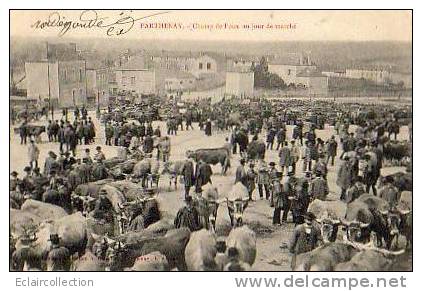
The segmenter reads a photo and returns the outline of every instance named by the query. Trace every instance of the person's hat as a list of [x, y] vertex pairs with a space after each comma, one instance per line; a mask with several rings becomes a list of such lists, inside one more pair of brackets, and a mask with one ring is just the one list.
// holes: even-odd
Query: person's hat
[[308, 178], [312, 176], [312, 172], [308, 171], [305, 173], [305, 177], [309, 177]]
[[70, 153], [68, 151], [63, 154], [67, 157], [70, 156]]
[[247, 161], [243, 158], [241, 158], [240, 161], [240, 163], [245, 163]]
[[293, 176], [296, 174], [292, 171], [289, 171], [287, 174], [287, 176]]
[[50, 233], [50, 238], [47, 240], [50, 241], [53, 243], [58, 244], [60, 240], [60, 239], [59, 235], [54, 233], [54, 234], [52, 233], [51, 235]]
[[390, 183], [394, 183], [394, 178], [391, 176], [386, 176], [385, 178], [385, 182]]
[[320, 169], [316, 169], [315, 174], [318, 175], [322, 175], [322, 173]]
[[281, 179], [283, 175], [281, 171], [278, 171], [275, 173], [276, 177]]
[[56, 158], [57, 156], [53, 151], [49, 151], [48, 154], [50, 156], [53, 158]]
[[30, 172], [31, 171], [31, 167], [27, 166], [24, 168], [25, 173], [26, 172]]
[[291, 143], [295, 143], [295, 140], [291, 140]]
[[274, 167], [276, 165], [275, 162], [271, 162], [270, 161], [269, 166], [273, 166]]
[[16, 177], [18, 176], [18, 173], [16, 171], [12, 171], [11, 174], [11, 176]]
[[317, 217], [311, 212], [308, 212], [304, 214], [303, 217], [304, 219], [309, 220], [313, 220]]
[[186, 203], [191, 202], [192, 202], [192, 196], [187, 196], [186, 198], [185, 196], [185, 201]]
[[97, 150], [101, 150], [101, 146], [97, 146], [96, 149]]
[[254, 167], [255, 165], [252, 161], [249, 165], [250, 167]]
[[39, 173], [40, 172], [40, 168], [38, 167], [37, 167], [33, 169], [34, 174], [35, 173]]

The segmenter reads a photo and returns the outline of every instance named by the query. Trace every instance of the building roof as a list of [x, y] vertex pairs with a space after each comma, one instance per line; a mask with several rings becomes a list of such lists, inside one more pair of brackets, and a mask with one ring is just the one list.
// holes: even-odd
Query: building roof
[[254, 72], [251, 69], [251, 68], [243, 66], [239, 66], [241, 67], [236, 67], [230, 68], [226, 71], [228, 72], [237, 73], [249, 73]]
[[295, 76], [298, 77], [328, 77], [324, 75], [320, 72], [320, 71], [308, 69], [304, 69], [304, 70], [300, 72]]
[[138, 70], [143, 71], [148, 70], [148, 67], [144, 56], [134, 55], [136, 56], [133, 56], [125, 63], [120, 66], [116, 67], [116, 70], [126, 70], [130, 71], [131, 70]]

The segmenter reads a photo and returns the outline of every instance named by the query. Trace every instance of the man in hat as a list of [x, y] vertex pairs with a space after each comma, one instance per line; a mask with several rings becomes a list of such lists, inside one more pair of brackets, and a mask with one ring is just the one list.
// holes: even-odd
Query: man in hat
[[174, 221], [175, 228], [179, 228], [186, 227], [190, 229], [190, 231], [196, 231], [200, 229], [199, 219], [199, 215], [197, 210], [196, 209], [193, 204], [193, 201], [191, 196], [187, 196], [185, 200], [186, 205], [184, 206], [178, 211]]
[[379, 190], [380, 197], [388, 202], [389, 202], [390, 208], [392, 208], [396, 206], [400, 198], [400, 192], [393, 184], [395, 179], [391, 176], [385, 176], [387, 177], [382, 177], [380, 183], [382, 185], [380, 191]]
[[208, 118], [205, 125], [205, 133], [207, 136], [211, 136], [212, 134], [211, 129], [212, 127], [211, 120]]
[[36, 268], [40, 269], [40, 263], [39, 256], [35, 253], [33, 243], [37, 240], [36, 236], [28, 231], [25, 231], [19, 238], [17, 244], [21, 246], [13, 252], [11, 259], [12, 269], [16, 271], [30, 271]]
[[304, 215], [304, 223], [296, 226], [293, 232], [289, 245], [289, 251], [293, 254], [291, 264], [292, 269], [294, 269], [296, 262], [296, 256], [302, 253], [308, 252], [313, 250], [319, 246], [323, 242], [320, 228], [314, 223], [315, 217], [316, 216], [312, 213], [309, 212]]
[[96, 153], [94, 156], [94, 161], [99, 162], [97, 163], [102, 163], [106, 158], [103, 152], [102, 153], [102, 149], [101, 146], [97, 146], [96, 149], [97, 152]]
[[255, 185], [257, 174], [254, 168], [255, 166], [255, 165], [252, 161], [249, 165], [249, 169], [247, 171], [247, 176], [246, 178], [247, 182], [247, 186], [249, 194], [249, 201], [250, 201], [254, 200], [252, 198], [253, 191], [255, 190]]
[[51, 243], [51, 249], [48, 253], [47, 258], [47, 271], [69, 271], [71, 262], [70, 252], [66, 247], [60, 246], [60, 238], [58, 234], [52, 233], [49, 240]]
[[29, 164], [31, 168], [32, 169], [38, 167], [38, 162], [40, 151], [36, 144], [35, 144], [34, 140], [30, 140], [30, 143], [28, 147], [28, 152]]
[[181, 169], [181, 174], [183, 175], [185, 191], [185, 199], [189, 196], [190, 190], [193, 185], [194, 187], [195, 182], [194, 167], [193, 161], [192, 159], [187, 157]]
[[295, 197], [296, 195], [295, 189], [296, 187], [296, 183], [297, 179], [292, 171], [289, 171], [287, 175], [288, 176], [282, 187], [282, 199], [283, 209], [282, 222], [287, 222], [287, 218], [288, 214], [291, 209], [291, 201], [288, 197]]
[[296, 171], [296, 164], [299, 160], [300, 156], [300, 148], [299, 146], [295, 144], [295, 140], [291, 140], [290, 153], [289, 165], [291, 168], [291, 170], [294, 174]]
[[246, 177], [247, 177], [246, 173], [245, 164], [246, 162], [244, 158], [241, 158], [240, 161], [240, 165], [237, 167], [235, 177], [235, 181], [234, 183], [240, 182], [245, 186], [247, 186], [247, 181]]
[[327, 141], [326, 146], [326, 152], [327, 154], [326, 159], [326, 163], [327, 165], [331, 157], [331, 166], [334, 166], [334, 161], [337, 154], [337, 149], [338, 145], [335, 139], [335, 137], [334, 135]]
[[264, 160], [260, 160], [258, 166], [258, 173], [257, 177], [256, 182], [258, 186], [258, 190], [260, 198], [261, 200], [263, 197], [263, 188], [265, 191], [265, 196], [267, 200], [270, 199], [270, 179], [268, 169]]
[[34, 183], [33, 179], [31, 175], [31, 168], [28, 166], [27, 165], [24, 169], [25, 175], [22, 180], [21, 187], [21, 192], [24, 194], [30, 195], [34, 189]]
[[58, 164], [56, 160], [57, 159], [57, 155], [54, 152], [50, 151], [48, 152], [48, 156], [45, 161], [44, 166], [44, 175], [46, 176], [50, 175], [50, 172], [58, 168]]
[[212, 184], [211, 177], [213, 173], [210, 165], [201, 159], [197, 164], [196, 167], [195, 176], [196, 188], [196, 192], [199, 192], [203, 185], [210, 183]]
[[327, 179], [327, 175], [328, 171], [327, 165], [325, 161], [325, 157], [324, 155], [320, 155], [318, 158], [318, 160], [315, 164], [312, 169], [312, 172], [315, 176], [317, 171], [320, 172], [321, 176], [325, 179]]
[[316, 177], [311, 180], [310, 184], [309, 195], [312, 199], [316, 199], [324, 201], [329, 193], [329, 189], [327, 181], [322, 176], [322, 175], [321, 171], [317, 169], [315, 172]]
[[362, 176], [357, 176], [352, 186], [347, 189], [345, 197], [345, 202], [347, 203], [351, 203], [362, 195], [366, 193], [366, 189], [365, 191], [366, 186], [363, 182], [363, 180]]
[[280, 157], [279, 164], [282, 173], [284, 172], [284, 168], [288, 168], [290, 164], [290, 153], [291, 155], [290, 149], [288, 146], [288, 142], [285, 142], [283, 147], [280, 149], [279, 154], [279, 159]]
[[273, 174], [271, 179], [272, 185], [272, 200], [274, 208], [273, 217], [273, 225], [277, 225], [275, 224], [281, 225], [280, 217], [282, 208], [283, 208], [283, 189], [281, 184], [282, 174], [281, 172], [275, 172], [274, 176]]
[[340, 200], [345, 200], [346, 191], [352, 184], [353, 173], [352, 164], [352, 160], [350, 160], [349, 155], [348, 157], [347, 155], [343, 157], [343, 160], [338, 170], [336, 183], [341, 189], [341, 193]]
[[143, 151], [146, 153], [152, 153], [153, 151], [154, 143], [153, 138], [149, 135], [147, 135], [144, 140], [143, 143]]

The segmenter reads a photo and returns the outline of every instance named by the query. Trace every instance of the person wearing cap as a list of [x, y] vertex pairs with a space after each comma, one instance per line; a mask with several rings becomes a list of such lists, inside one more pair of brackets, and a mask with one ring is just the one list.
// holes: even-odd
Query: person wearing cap
[[30, 140], [30, 143], [28, 147], [28, 152], [29, 164], [31, 168], [32, 169], [38, 167], [38, 162], [40, 151], [36, 144], [35, 144], [34, 140]]
[[174, 223], [175, 228], [179, 228], [186, 227], [191, 231], [196, 231], [200, 229], [199, 219], [199, 215], [198, 212], [194, 206], [192, 197], [191, 196], [187, 196], [185, 200], [186, 205], [181, 208], [177, 213], [175, 218]]
[[263, 197], [263, 190], [265, 190], [265, 197], [268, 201], [270, 198], [270, 194], [271, 196], [270, 189], [270, 179], [268, 169], [265, 161], [263, 160], [259, 160], [258, 168], [258, 172], [256, 181], [260, 198], [261, 200]]
[[[35, 252], [33, 244], [36, 240], [36, 236], [25, 231], [18, 239], [17, 245], [19, 243], [20, 247], [13, 251], [11, 258], [11, 264], [12, 270], [17, 271], [28, 271], [33, 270], [36, 268], [40, 268], [40, 264], [39, 257]], [[36, 256], [39, 260], [34, 260]]]
[[273, 129], [272, 127], [268, 129], [266, 140], [267, 143], [266, 148], [268, 150], [273, 150], [274, 141], [276, 133], [274, 127]]
[[197, 194], [201, 190], [203, 185], [205, 185], [209, 183], [212, 184], [211, 177], [213, 173], [212, 170], [211, 166], [203, 160], [201, 159], [197, 165], [196, 164], [195, 175], [196, 190]]
[[300, 150], [299, 146], [295, 144], [295, 140], [291, 140], [290, 153], [289, 165], [292, 169], [290, 170], [294, 173], [296, 173], [296, 163], [299, 161], [300, 157]]
[[276, 150], [279, 150], [281, 145], [282, 148], [286, 140], [286, 129], [281, 126], [277, 132], [276, 135], [277, 145]]
[[387, 177], [382, 177], [380, 180], [381, 188], [379, 192], [380, 197], [388, 202], [391, 208], [395, 207], [397, 205], [400, 198], [400, 192], [397, 187], [394, 186], [394, 178], [391, 176], [385, 176]]
[[292, 135], [293, 139], [301, 141], [300, 142], [301, 146], [303, 146], [303, 130], [302, 125], [301, 127], [298, 123], [293, 129], [293, 131]]
[[340, 165], [337, 174], [337, 178], [336, 183], [341, 189], [341, 193], [340, 200], [344, 201], [346, 197], [345, 197], [347, 189], [352, 185], [353, 175], [353, 170], [352, 165], [353, 167], [353, 162], [347, 155], [343, 157], [343, 160]]
[[315, 172], [316, 177], [311, 180], [309, 190], [309, 195], [312, 199], [316, 199], [324, 201], [329, 193], [329, 187], [326, 179], [323, 178], [322, 175], [321, 171], [317, 169]]
[[52, 233], [49, 240], [51, 243], [51, 248], [47, 256], [47, 271], [69, 271], [71, 263], [71, 258], [69, 250], [66, 247], [60, 246], [60, 238], [58, 234]]
[[281, 211], [283, 207], [283, 190], [281, 182], [282, 177], [282, 173], [277, 171], [274, 176], [272, 180], [272, 203], [274, 207], [274, 209], [272, 221], [273, 225], [277, 225], [275, 224], [281, 225], [281, 221], [280, 219], [281, 215]]
[[303, 215], [304, 223], [296, 226], [291, 237], [289, 244], [289, 250], [292, 255], [291, 266], [293, 270], [296, 263], [296, 256], [302, 253], [310, 252], [322, 244], [323, 240], [322, 239], [321, 230], [314, 221], [316, 216], [312, 213], [308, 212]]
[[27, 165], [24, 169], [25, 175], [22, 180], [22, 182], [20, 188], [21, 192], [24, 194], [32, 194], [32, 192], [34, 189], [34, 183], [33, 179], [31, 175], [31, 168], [28, 166]]
[[335, 138], [334, 134], [326, 143], [326, 155], [327, 153], [326, 160], [326, 164], [328, 164], [331, 157], [331, 166], [334, 166], [334, 161], [337, 154], [337, 149], [338, 145], [335, 139]]
[[190, 191], [191, 187], [195, 185], [195, 181], [194, 168], [193, 159], [187, 157], [180, 171], [183, 176], [184, 185], [185, 189], [185, 199], [190, 195]]
[[362, 171], [363, 179], [363, 181], [366, 185], [366, 191], [369, 195], [371, 189], [372, 189], [373, 195], [377, 197], [376, 181], [377, 183], [378, 177], [378, 170], [376, 164], [376, 160], [372, 160], [370, 155], [371, 154], [367, 153], [363, 156], [363, 160], [361, 160], [360, 167]]
[[254, 200], [252, 198], [253, 191], [255, 190], [255, 185], [257, 174], [254, 168], [255, 166], [255, 165], [252, 161], [249, 165], [249, 169], [247, 170], [246, 177], [246, 182], [249, 194], [249, 201], [250, 201]]

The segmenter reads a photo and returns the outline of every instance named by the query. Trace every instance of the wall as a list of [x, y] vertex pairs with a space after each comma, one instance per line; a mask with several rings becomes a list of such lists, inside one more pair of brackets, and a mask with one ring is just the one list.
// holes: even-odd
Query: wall
[[302, 84], [305, 85], [307, 93], [312, 95], [323, 96], [327, 96], [328, 94], [328, 78], [326, 77], [297, 77], [297, 81]]
[[[59, 98], [58, 87], [57, 67], [57, 63], [37, 62], [33, 62], [29, 63], [25, 63], [26, 84], [27, 88], [27, 96], [36, 98], [40, 97], [43, 99], [49, 98], [49, 84], [50, 86], [50, 97], [56, 100]], [[50, 77], [50, 83], [48, 80], [48, 74]]]
[[183, 91], [188, 90], [192, 90], [195, 86], [195, 79], [191, 78], [192, 79], [184, 78], [166, 78], [164, 82], [166, 91], [170, 91], [179, 90]]
[[[217, 65], [216, 61], [212, 58], [206, 55], [205, 55], [195, 59], [192, 65], [192, 67], [190, 71], [194, 76], [198, 77], [202, 74], [216, 73], [217, 71]], [[200, 64], [202, 64], [202, 68], [200, 68]]]
[[254, 72], [226, 72], [226, 94], [230, 95], [241, 96], [249, 96], [253, 95], [254, 77]]

